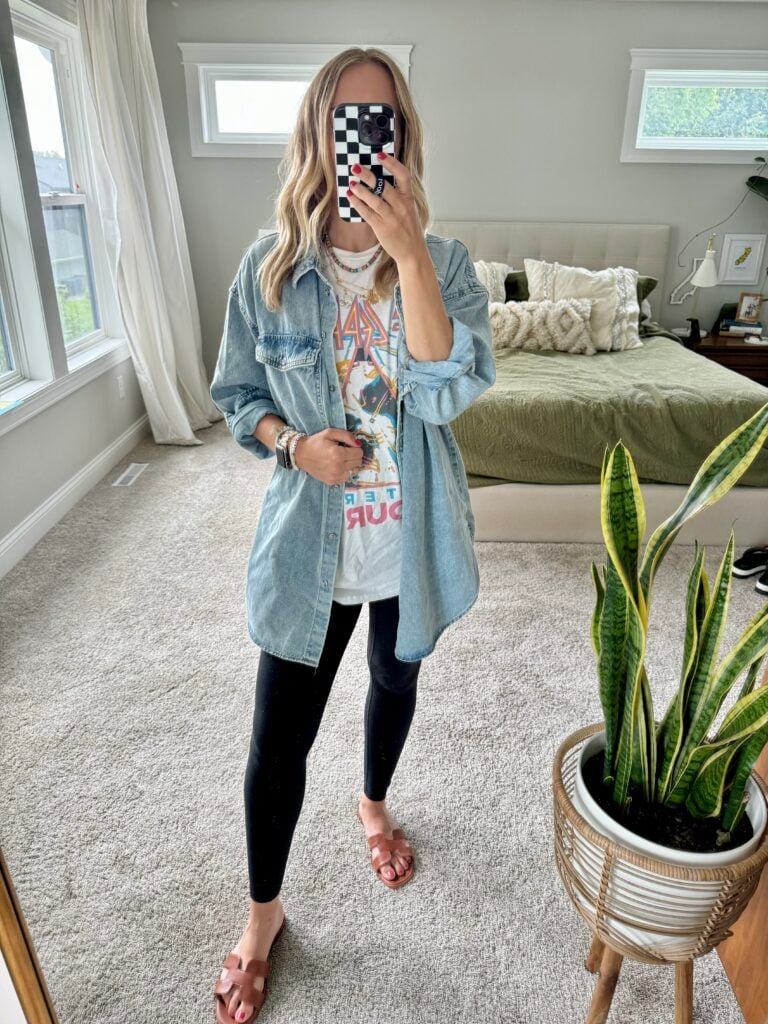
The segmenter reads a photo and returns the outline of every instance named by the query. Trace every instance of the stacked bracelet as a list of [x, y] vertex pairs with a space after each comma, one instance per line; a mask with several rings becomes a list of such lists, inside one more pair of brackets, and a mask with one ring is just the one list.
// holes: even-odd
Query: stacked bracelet
[[293, 469], [299, 469], [295, 462], [295, 452], [300, 438], [308, 436], [305, 432], [296, 431], [290, 439], [288, 446], [288, 454], [290, 466]]
[[298, 431], [288, 425], [280, 430], [276, 436], [275, 445], [275, 453], [279, 464], [287, 469], [297, 469], [294, 460], [296, 447], [300, 438], [308, 435], [304, 432]]

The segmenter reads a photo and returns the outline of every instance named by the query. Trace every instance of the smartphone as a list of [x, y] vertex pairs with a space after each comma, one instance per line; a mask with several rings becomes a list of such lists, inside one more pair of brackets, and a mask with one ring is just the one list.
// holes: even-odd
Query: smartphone
[[336, 106], [333, 111], [333, 127], [335, 143], [337, 202], [340, 216], [350, 222], [364, 223], [363, 217], [352, 207], [346, 194], [351, 177], [358, 177], [351, 172], [351, 166], [356, 163], [371, 169], [376, 176], [394, 185], [394, 176], [388, 168], [378, 162], [376, 155], [380, 150], [395, 156], [395, 113], [392, 107], [385, 103], [347, 103]]

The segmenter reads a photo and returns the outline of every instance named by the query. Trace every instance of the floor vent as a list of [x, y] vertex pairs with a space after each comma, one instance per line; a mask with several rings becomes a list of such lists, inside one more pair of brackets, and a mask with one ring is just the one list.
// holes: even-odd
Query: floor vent
[[121, 475], [114, 481], [113, 486], [131, 486], [137, 478], [149, 464], [131, 463]]

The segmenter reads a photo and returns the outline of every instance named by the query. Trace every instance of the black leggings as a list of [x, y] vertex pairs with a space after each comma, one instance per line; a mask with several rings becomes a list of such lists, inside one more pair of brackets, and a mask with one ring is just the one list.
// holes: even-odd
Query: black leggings
[[[307, 757], [316, 736], [335, 675], [361, 612], [362, 604], [346, 605], [333, 602], [324, 648], [317, 668], [280, 658], [261, 649], [257, 674], [253, 724], [244, 783], [246, 837], [251, 900], [268, 903], [280, 892], [293, 835], [304, 798]], [[406, 662], [396, 659], [394, 651], [399, 612], [399, 596], [369, 602], [368, 662], [370, 677], [364, 712], [364, 793], [370, 800], [383, 800], [402, 751], [415, 710], [417, 678], [422, 661]]]

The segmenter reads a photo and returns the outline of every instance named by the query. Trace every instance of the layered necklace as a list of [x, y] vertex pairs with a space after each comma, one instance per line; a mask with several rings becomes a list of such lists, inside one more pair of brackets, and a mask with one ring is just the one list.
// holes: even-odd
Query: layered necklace
[[367, 301], [373, 304], [379, 301], [380, 297], [375, 288], [350, 289], [341, 278], [336, 268], [336, 266], [351, 274], [360, 273], [371, 267], [383, 252], [383, 246], [379, 244], [371, 257], [362, 265], [355, 267], [348, 266], [339, 259], [333, 249], [327, 230], [323, 234], [323, 241], [330, 263], [330, 269], [346, 304], [352, 304], [355, 298], [361, 296]]

